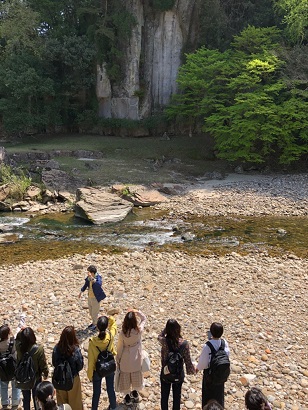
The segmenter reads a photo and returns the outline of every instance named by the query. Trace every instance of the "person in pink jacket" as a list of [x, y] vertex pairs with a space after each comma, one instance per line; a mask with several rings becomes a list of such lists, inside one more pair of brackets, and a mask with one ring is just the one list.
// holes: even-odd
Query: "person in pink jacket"
[[146, 316], [140, 311], [133, 309], [129, 310], [124, 319], [122, 326], [122, 330], [119, 335], [117, 349], [117, 354], [116, 358], [117, 364], [120, 370], [119, 379], [118, 390], [125, 394], [124, 403], [129, 406], [132, 403], [138, 403], [139, 399], [139, 395], [138, 391], [143, 388], [142, 359], [142, 334], [146, 321]]

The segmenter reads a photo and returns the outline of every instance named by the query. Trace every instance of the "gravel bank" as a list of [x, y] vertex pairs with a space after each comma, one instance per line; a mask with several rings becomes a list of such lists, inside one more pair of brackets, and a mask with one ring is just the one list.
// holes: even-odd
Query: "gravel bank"
[[[118, 309], [117, 321], [121, 324], [127, 308], [132, 306], [141, 309], [148, 317], [144, 338], [144, 347], [150, 353], [152, 369], [145, 379], [146, 383], [139, 409], [159, 410], [159, 383], [160, 357], [157, 336], [168, 318], [174, 317], [182, 324], [183, 334], [190, 342], [192, 357], [196, 359], [201, 350], [210, 323], [216, 319], [225, 325], [225, 336], [231, 346], [232, 373], [226, 385], [226, 410], [244, 409], [244, 397], [247, 381], [253, 379], [251, 384], [261, 387], [268, 396], [275, 409], [307, 410], [308, 378], [307, 330], [308, 286], [308, 261], [294, 257], [274, 258], [262, 254], [243, 256], [233, 253], [224, 257], [189, 256], [183, 253], [157, 253], [148, 251], [127, 253], [120, 255], [91, 254], [86, 256], [76, 255], [54, 261], [28, 262], [21, 265], [0, 267], [1, 323], [8, 320], [14, 328], [22, 305], [27, 307], [27, 323], [34, 328], [39, 340], [46, 348], [47, 356], [50, 364], [52, 349], [65, 325], [74, 324], [82, 341], [83, 353], [87, 357], [87, 341], [90, 334], [83, 329], [89, 324], [86, 296], [79, 302], [77, 296], [84, 279], [86, 267], [90, 264], [96, 264], [104, 279], [104, 288], [108, 296], [102, 305], [102, 314], [114, 309]], [[183, 409], [201, 409], [201, 374], [189, 376], [183, 386]], [[84, 369], [81, 374], [85, 407], [90, 409], [92, 390]], [[106, 391], [103, 387], [100, 409], [107, 409]]]
[[197, 183], [185, 186], [185, 190], [182, 194], [170, 197], [170, 201], [159, 205], [160, 208], [169, 210], [174, 216], [183, 218], [185, 215], [208, 216], [225, 216], [232, 215], [255, 216], [267, 215], [284, 216], [304, 216], [308, 215], [308, 174], [284, 175], [272, 175], [268, 176], [256, 175], [233, 175], [228, 176], [225, 180], [207, 181], [200, 179]]

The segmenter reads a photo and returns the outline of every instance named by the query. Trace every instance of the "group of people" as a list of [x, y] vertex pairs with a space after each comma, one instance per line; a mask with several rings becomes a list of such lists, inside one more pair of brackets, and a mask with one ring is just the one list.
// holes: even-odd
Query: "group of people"
[[[90, 330], [98, 333], [89, 338], [87, 375], [93, 386], [92, 405], [92, 410], [98, 410], [103, 378], [106, 382], [106, 389], [109, 401], [109, 410], [117, 410], [116, 391], [124, 394], [124, 404], [129, 406], [140, 401], [139, 393], [144, 384], [143, 375], [143, 364], [146, 355], [142, 345], [142, 334], [147, 320], [145, 314], [138, 310], [132, 308], [126, 313], [116, 346], [117, 323], [113, 316], [101, 316], [97, 319], [100, 303], [106, 296], [102, 288], [102, 279], [94, 265], [88, 267], [88, 275], [82, 288], [81, 293], [88, 289], [89, 309], [92, 321], [89, 326]], [[48, 376], [48, 366], [43, 345], [36, 345], [36, 337], [32, 328], [25, 325], [23, 317], [17, 333], [12, 337], [10, 327], [6, 324], [0, 327], [0, 355], [11, 349], [16, 358], [18, 363], [27, 352], [31, 353], [35, 375], [35, 384], [31, 390], [21, 388], [24, 410], [29, 410], [32, 396], [35, 410], [55, 410], [59, 409], [70, 410], [83, 410], [81, 384], [79, 373], [83, 368], [84, 361], [74, 327], [66, 326], [53, 350], [52, 357], [52, 363], [55, 368], [64, 360], [69, 363], [73, 379], [72, 387], [68, 390], [55, 389], [52, 383], [46, 380]], [[161, 410], [168, 410], [169, 397], [172, 388], [173, 402], [172, 410], [180, 410], [182, 384], [184, 380], [184, 366], [180, 371], [179, 379], [171, 383], [166, 375], [166, 367], [171, 353], [177, 352], [185, 364], [187, 374], [193, 374], [203, 370], [202, 395], [202, 408], [208, 410], [224, 409], [224, 383], [218, 384], [212, 384], [207, 376], [213, 348], [217, 351], [220, 347], [229, 355], [228, 343], [221, 338], [223, 333], [223, 326], [217, 322], [212, 323], [210, 330], [210, 341], [204, 345], [196, 366], [192, 363], [189, 344], [182, 336], [180, 324], [174, 319], [169, 319], [158, 337], [161, 347], [161, 371], [160, 375], [161, 393]], [[270, 406], [266, 398], [259, 389], [253, 388], [247, 392], [245, 399], [247, 410], [269, 410]], [[99, 373], [96, 365], [100, 352], [109, 351], [116, 361], [116, 371], [102, 377]], [[9, 408], [8, 381], [1, 381], [1, 403], [4, 410]], [[17, 410], [20, 400], [20, 391], [12, 379], [12, 395], [11, 406], [12, 410]]]

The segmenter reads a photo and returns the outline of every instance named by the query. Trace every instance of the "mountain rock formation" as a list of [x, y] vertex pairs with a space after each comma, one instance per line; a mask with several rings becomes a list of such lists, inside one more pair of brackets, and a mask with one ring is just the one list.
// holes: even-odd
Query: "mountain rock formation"
[[188, 48], [192, 48], [196, 40], [196, 32], [199, 0], [176, 0], [172, 9], [165, 11], [153, 10], [145, 0], [127, 0], [127, 10], [134, 16], [136, 23], [129, 38], [123, 40], [124, 59], [123, 57], [124, 77], [120, 84], [111, 84], [104, 65], [98, 66], [97, 71], [97, 85], [96, 90], [99, 101], [99, 112], [101, 117], [110, 118], [124, 118], [138, 120], [146, 117], [168, 103], [172, 94], [177, 90], [176, 79], [183, 53]]

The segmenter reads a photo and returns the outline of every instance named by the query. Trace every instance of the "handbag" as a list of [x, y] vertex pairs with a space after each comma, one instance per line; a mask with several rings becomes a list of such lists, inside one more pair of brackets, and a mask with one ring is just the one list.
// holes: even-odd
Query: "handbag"
[[114, 356], [108, 349], [111, 341], [111, 337], [108, 344], [107, 349], [102, 351], [96, 346], [99, 351], [99, 352], [96, 363], [96, 369], [95, 369], [99, 376], [103, 378], [115, 372], [116, 368], [116, 364]]
[[119, 392], [120, 378], [120, 372], [121, 374], [119, 366], [116, 367], [114, 383], [114, 388], [115, 392]]
[[141, 371], [144, 372], [149, 372], [150, 370], [150, 361], [149, 354], [144, 350], [142, 350], [142, 364]]

